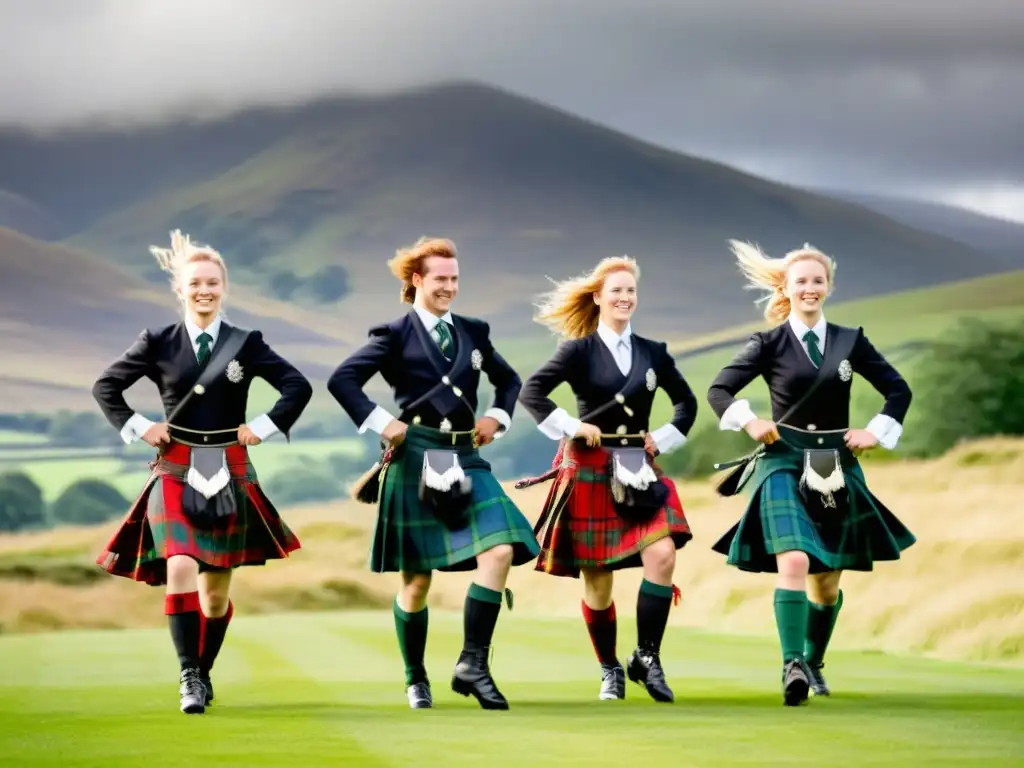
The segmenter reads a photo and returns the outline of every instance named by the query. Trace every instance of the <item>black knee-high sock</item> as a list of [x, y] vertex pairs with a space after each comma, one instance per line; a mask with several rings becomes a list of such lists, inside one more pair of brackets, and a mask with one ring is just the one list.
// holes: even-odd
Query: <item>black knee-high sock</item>
[[475, 583], [471, 583], [468, 589], [464, 607], [464, 646], [465, 650], [481, 649], [490, 646], [501, 605], [502, 593], [479, 585]]
[[200, 637], [200, 670], [208, 676], [223, 644], [229, 624], [233, 616], [233, 604], [229, 600], [227, 613], [223, 617], [210, 618], [203, 615]]
[[658, 585], [644, 579], [640, 586], [637, 603], [637, 622], [638, 644], [641, 649], [659, 652], [669, 615], [673, 597], [673, 588], [669, 586]]
[[198, 668], [200, 655], [199, 651], [201, 619], [198, 591], [189, 593], [167, 594], [165, 598], [165, 613], [168, 617], [170, 631], [177, 653], [181, 669]]

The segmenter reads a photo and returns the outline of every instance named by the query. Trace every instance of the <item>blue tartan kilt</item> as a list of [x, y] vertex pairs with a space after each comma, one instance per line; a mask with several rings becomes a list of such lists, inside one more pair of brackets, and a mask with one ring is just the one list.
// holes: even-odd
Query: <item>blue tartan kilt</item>
[[[521, 565], [531, 561], [539, 554], [540, 548], [532, 526], [491, 473], [489, 463], [480, 457], [469, 433], [450, 434], [418, 425], [410, 425], [402, 442], [385, 471], [380, 486], [377, 522], [370, 551], [370, 569], [376, 572], [395, 572], [466, 571], [475, 569], [477, 555], [503, 543], [513, 548], [513, 565]], [[456, 449], [462, 469], [472, 481], [471, 501], [466, 515], [467, 525], [460, 529], [449, 529], [419, 502], [419, 486], [425, 449]]]
[[727, 563], [749, 572], [777, 572], [776, 555], [789, 551], [802, 551], [809, 556], [811, 574], [839, 570], [872, 571], [874, 562], [899, 560], [901, 552], [914, 544], [917, 538], [864, 486], [861, 471], [857, 468], [846, 472], [849, 502], [839, 509], [815, 509], [809, 514], [799, 490], [800, 473], [786, 468], [775, 469], [765, 476], [753, 493], [745, 514], [713, 547], [714, 551], [727, 555]]

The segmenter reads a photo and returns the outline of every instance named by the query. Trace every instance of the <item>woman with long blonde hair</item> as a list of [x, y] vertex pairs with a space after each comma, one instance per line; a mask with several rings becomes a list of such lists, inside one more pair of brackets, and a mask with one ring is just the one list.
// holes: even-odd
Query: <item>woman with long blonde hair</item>
[[[312, 387], [303, 375], [268, 346], [260, 332], [235, 327], [222, 318], [221, 305], [227, 288], [227, 268], [219, 252], [176, 231], [171, 234], [171, 247], [150, 249], [160, 266], [170, 274], [172, 288], [184, 308], [182, 321], [141, 332], [133, 345], [101, 374], [92, 391], [107, 420], [118, 430], [125, 444], [141, 439], [159, 451], [143, 491], [96, 562], [111, 574], [166, 589], [165, 612], [180, 665], [180, 710], [187, 714], [202, 713], [214, 697], [210, 674], [233, 614], [229, 593], [233, 568], [284, 558], [301, 545], [260, 487], [247, 450], [278, 433], [287, 435], [312, 397]], [[166, 418], [156, 424], [130, 407], [122, 394], [143, 376], [158, 387]], [[254, 378], [264, 379], [282, 394], [270, 411], [246, 422], [247, 394]]]
[[[732, 495], [746, 485], [752, 487], [750, 501], [741, 520], [713, 546], [730, 564], [746, 571], [776, 573], [774, 607], [783, 660], [782, 682], [785, 705], [795, 706], [807, 700], [808, 694], [830, 695], [822, 673], [824, 655], [843, 601], [839, 585], [842, 570], [872, 571], [875, 561], [896, 560], [916, 539], [868, 489], [856, 455], [879, 445], [892, 450], [897, 444], [911, 400], [911, 390], [903, 378], [869, 342], [862, 329], [828, 324], [821, 310], [834, 285], [835, 263], [828, 255], [808, 244], [779, 259], [769, 258], [753, 245], [733, 240], [730, 247], [750, 288], [765, 292], [764, 317], [774, 328], [753, 334], [744, 349], [718, 375], [706, 395], [724, 430], [743, 430], [763, 446], [739, 462], [719, 488], [722, 495]], [[881, 412], [863, 429], [849, 428], [852, 374], [860, 374], [886, 399]], [[766, 380], [771, 396], [772, 420], [756, 417], [748, 401], [735, 396], [759, 376]]]
[[[638, 304], [639, 267], [628, 257], [605, 258], [590, 273], [558, 283], [542, 299], [536, 319], [563, 338], [553, 358], [526, 380], [519, 398], [545, 435], [560, 443], [550, 477], [555, 479], [536, 528], [541, 534], [542, 549], [535, 568], [550, 575], [577, 578], [583, 574], [584, 594], [581, 609], [602, 670], [601, 700], [625, 698], [625, 676], [644, 686], [655, 701], [670, 702], [675, 698], [666, 681], [660, 658], [661, 644], [673, 600], [679, 595], [672, 581], [677, 551], [692, 537], [674, 484], [654, 465], [654, 457], [682, 446], [696, 416], [697, 400], [664, 344], [632, 333], [631, 320]], [[644, 575], [637, 601], [638, 644], [624, 670], [616, 655], [617, 620], [612, 594], [614, 570], [643, 567]], [[648, 424], [657, 388], [666, 391], [674, 407], [673, 420], [651, 432]], [[568, 383], [576, 398], [578, 418], [572, 417], [549, 397], [561, 383]]]

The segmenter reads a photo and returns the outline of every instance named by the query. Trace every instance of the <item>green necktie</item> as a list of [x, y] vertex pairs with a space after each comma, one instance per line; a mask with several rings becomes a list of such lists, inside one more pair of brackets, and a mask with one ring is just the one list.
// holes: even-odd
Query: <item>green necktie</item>
[[436, 326], [439, 345], [442, 353], [447, 359], [451, 359], [450, 353], [453, 343], [453, 337], [446, 321], [440, 320]]
[[823, 361], [823, 357], [818, 346], [818, 338], [814, 331], [808, 331], [802, 338], [807, 344], [809, 355], [812, 362], [816, 367], [820, 367]]
[[200, 365], [204, 365], [210, 357], [211, 353], [209, 344], [212, 340], [212, 336], [205, 332], [204, 332], [199, 335], [197, 340], [199, 344], [198, 357], [198, 361]]

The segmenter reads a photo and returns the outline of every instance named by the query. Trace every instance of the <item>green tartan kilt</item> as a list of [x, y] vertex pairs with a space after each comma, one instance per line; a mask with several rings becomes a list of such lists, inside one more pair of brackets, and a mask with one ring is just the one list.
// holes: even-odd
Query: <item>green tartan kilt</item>
[[760, 457], [752, 479], [754, 489], [749, 503], [740, 521], [715, 543], [712, 550], [727, 556], [727, 563], [749, 572], [777, 572], [776, 555], [789, 551], [803, 551], [809, 556], [811, 574], [839, 570], [871, 571], [875, 561], [892, 561], [900, 559], [900, 553], [914, 544], [917, 539], [868, 488], [858, 461], [849, 453], [843, 465], [847, 502], [834, 509], [815, 504], [808, 510], [801, 496], [799, 485], [802, 472], [802, 452], [788, 449], [776, 442], [773, 452]]
[[[480, 457], [469, 433], [448, 434], [418, 425], [409, 425], [403, 441], [386, 467], [380, 486], [377, 522], [370, 551], [370, 569], [376, 572], [393, 572], [468, 571], [476, 568], [476, 556], [498, 545], [510, 545], [513, 550], [513, 565], [521, 565], [534, 560], [540, 549], [531, 525], [491, 473], [489, 463]], [[419, 486], [425, 450], [450, 448], [458, 452], [459, 462], [472, 482], [471, 502], [465, 518], [469, 521], [464, 528], [452, 530], [439, 521], [430, 510], [422, 505], [419, 498]]]

